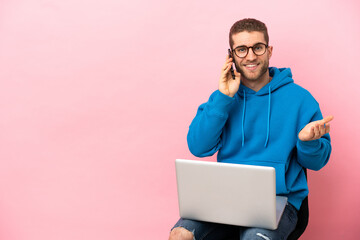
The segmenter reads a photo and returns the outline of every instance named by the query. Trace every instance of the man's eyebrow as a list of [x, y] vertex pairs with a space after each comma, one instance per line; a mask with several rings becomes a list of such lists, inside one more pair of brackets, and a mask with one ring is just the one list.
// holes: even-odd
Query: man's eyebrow
[[266, 46], [266, 44], [262, 42], [258, 42], [256, 43], [251, 46], [242, 45], [234, 47], [234, 49], [240, 47], [252, 47], [256, 45], [257, 44], [262, 43], [260, 44], [265, 44]]

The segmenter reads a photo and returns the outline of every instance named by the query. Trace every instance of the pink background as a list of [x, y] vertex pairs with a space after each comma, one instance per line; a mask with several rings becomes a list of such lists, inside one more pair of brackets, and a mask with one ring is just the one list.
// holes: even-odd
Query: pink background
[[359, 239], [360, 190], [359, 159], [360, 148], [358, 143], [360, 128], [358, 123], [360, 96], [356, 94], [360, 79], [359, 68], [360, 44], [360, 5], [358, 1], [232, 1], [184, 1], [136, 0], [132, 1], [106, 0], [1, 0], [0, 6], [0, 240], [151, 239], [167, 239], [169, 230], [178, 218], [177, 199], [174, 164], [176, 158], [196, 159], [188, 151], [186, 141], [187, 129], [199, 105], [207, 100], [211, 92], [215, 90], [228, 45], [228, 30], [235, 21], [245, 17], [255, 17], [265, 22], [269, 28], [270, 42], [274, 49], [271, 66], [292, 67], [295, 82], [308, 89], [320, 103], [324, 115], [335, 115], [331, 131], [333, 151], [329, 164], [319, 172], [309, 172], [310, 192], [310, 223], [302, 239]]

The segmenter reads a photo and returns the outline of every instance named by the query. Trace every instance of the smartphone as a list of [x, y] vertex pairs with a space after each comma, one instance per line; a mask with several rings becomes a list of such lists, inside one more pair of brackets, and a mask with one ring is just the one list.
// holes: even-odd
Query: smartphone
[[[233, 80], [235, 80], [235, 75], [234, 70], [232, 65], [231, 68], [232, 69], [230, 69]], [[232, 53], [230, 49], [228, 49], [228, 52], [229, 58], [233, 58], [233, 62], [234, 64], [234, 59], [232, 55]]]

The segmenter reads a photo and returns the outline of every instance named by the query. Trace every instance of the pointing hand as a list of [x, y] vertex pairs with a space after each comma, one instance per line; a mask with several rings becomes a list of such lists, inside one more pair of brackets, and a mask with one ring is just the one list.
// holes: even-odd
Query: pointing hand
[[308, 141], [315, 140], [320, 138], [325, 134], [330, 132], [330, 126], [329, 122], [335, 118], [332, 116], [327, 116], [327, 117], [321, 120], [315, 121], [308, 124], [300, 131], [298, 136], [301, 141]]

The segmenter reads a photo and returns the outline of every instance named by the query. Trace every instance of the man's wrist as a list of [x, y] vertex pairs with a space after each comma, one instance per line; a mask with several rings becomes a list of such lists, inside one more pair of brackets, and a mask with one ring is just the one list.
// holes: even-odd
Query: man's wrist
[[231, 94], [230, 92], [227, 93], [219, 89], [219, 93], [220, 92], [225, 95], [229, 97], [233, 98], [235, 94]]

